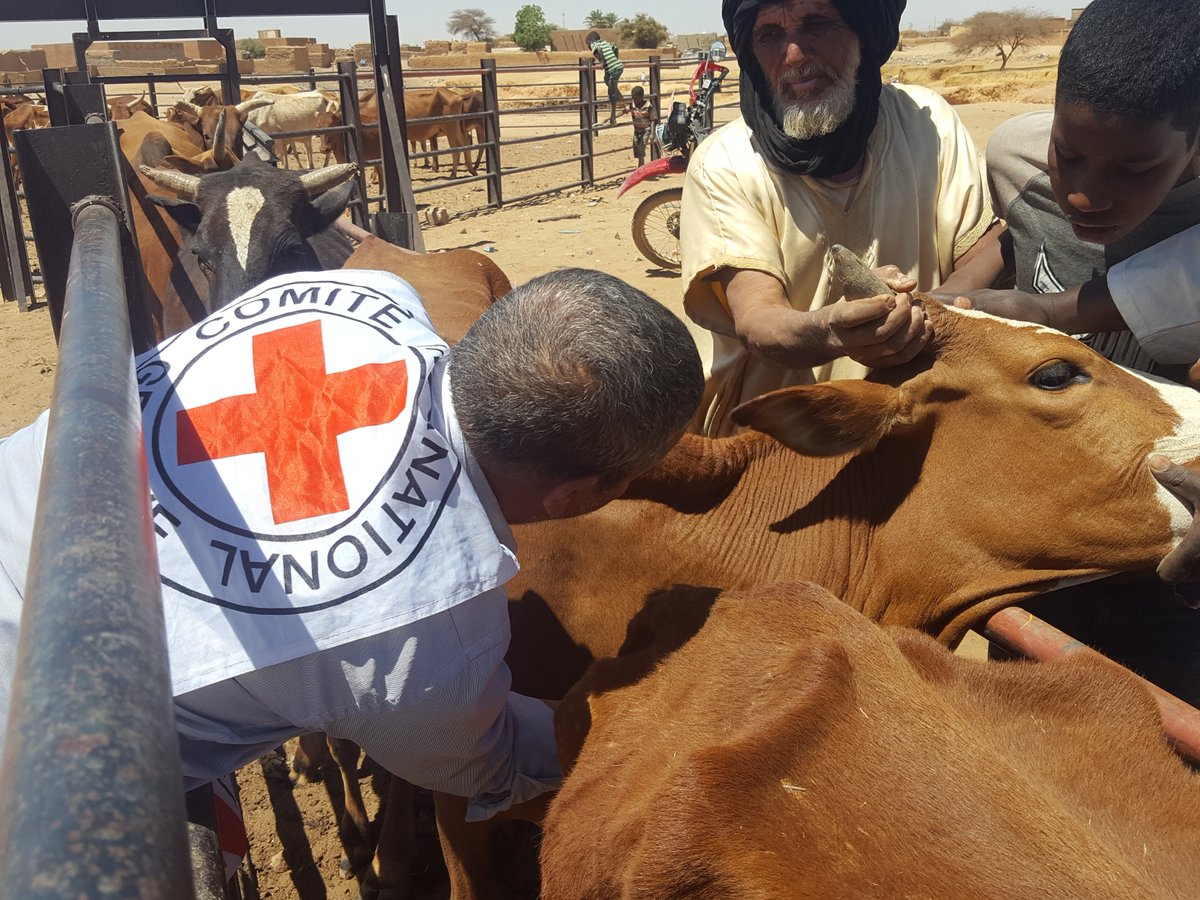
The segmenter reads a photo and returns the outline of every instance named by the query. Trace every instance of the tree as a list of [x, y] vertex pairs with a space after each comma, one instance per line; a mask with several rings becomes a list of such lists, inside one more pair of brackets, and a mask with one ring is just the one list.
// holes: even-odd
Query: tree
[[669, 33], [666, 27], [648, 15], [643, 13], [635, 16], [632, 20], [628, 19], [622, 20], [618, 26], [623, 40], [633, 44], [635, 48], [650, 49], [656, 48], [660, 42], [666, 39]]
[[252, 38], [246, 38], [236, 42], [236, 46], [243, 58], [250, 59], [260, 59], [266, 56], [266, 47], [258, 41]]
[[953, 27], [959, 24], [958, 20], [947, 18], [938, 25], [935, 31], [942, 34], [949, 34], [952, 28]]
[[619, 18], [617, 14], [613, 12], [606, 13], [598, 9], [590, 11], [585, 20], [585, 25], [590, 28], [595, 29], [610, 29], [616, 27]]
[[1005, 68], [1010, 57], [1020, 49], [1028, 48], [1040, 38], [1048, 36], [1055, 29], [1050, 16], [1044, 13], [1028, 9], [1015, 9], [1002, 12], [980, 12], [962, 22], [965, 30], [951, 39], [951, 43], [957, 53], [964, 55], [979, 50], [995, 48], [1001, 59], [1001, 71]]
[[513, 35], [513, 39], [521, 49], [528, 51], [542, 51], [550, 41], [551, 30], [547, 25], [543, 11], [540, 6], [529, 4], [520, 8], [517, 13]]
[[477, 8], [453, 9], [446, 23], [446, 29], [450, 35], [460, 35], [467, 39], [478, 41], [488, 41], [495, 37], [495, 22], [494, 18], [486, 14], [484, 10]]

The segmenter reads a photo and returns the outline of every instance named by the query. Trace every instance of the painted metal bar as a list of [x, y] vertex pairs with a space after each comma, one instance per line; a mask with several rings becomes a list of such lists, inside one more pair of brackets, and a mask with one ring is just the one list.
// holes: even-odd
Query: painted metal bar
[[[985, 637], [1002, 647], [1017, 654], [1043, 661], [1083, 654], [1099, 658], [1126, 671], [1123, 667], [1065, 633], [1022, 609], [1010, 607], [999, 611], [989, 619], [983, 631]], [[1200, 766], [1200, 711], [1134, 673], [1129, 673], [1146, 688], [1158, 705], [1163, 721], [1163, 735], [1180, 756]]]
[[49, 425], [0, 786], [0, 897], [27, 900], [88, 897], [177, 898], [192, 896], [181, 771], [142, 442], [141, 425], [122, 272], [120, 226], [112, 205], [84, 201], [77, 214], [60, 343], [60, 358]]

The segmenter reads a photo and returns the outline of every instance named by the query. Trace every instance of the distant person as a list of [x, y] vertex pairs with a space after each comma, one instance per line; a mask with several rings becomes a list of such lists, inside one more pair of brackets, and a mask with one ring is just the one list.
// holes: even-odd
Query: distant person
[[1200, 5], [1163, 0], [1095, 0], [1084, 11], [1065, 44], [1060, 58], [1054, 111], [1026, 113], [996, 128], [987, 147], [988, 177], [996, 210], [1007, 222], [1007, 229], [987, 241], [985, 250], [944, 284], [944, 290], [962, 292], [994, 286], [1004, 275], [1015, 280], [1015, 290], [970, 294], [975, 307], [1011, 318], [1037, 322], [1083, 336], [1084, 341], [1119, 364], [1183, 382], [1200, 351], [1200, 113]]
[[619, 57], [619, 50], [615, 45], [602, 39], [597, 32], [591, 30], [586, 37], [585, 41], [595, 57], [604, 67], [604, 79], [608, 92], [608, 99], [610, 103], [610, 126], [616, 123], [618, 104], [623, 100], [623, 96], [618, 87], [618, 83], [623, 71], [624, 66]]
[[635, 85], [631, 91], [631, 101], [625, 109], [631, 116], [633, 127], [633, 153], [640, 168], [645, 162], [647, 140], [653, 126], [657, 119], [657, 110], [646, 100], [644, 88], [640, 85]]
[[785, 0], [724, 0], [721, 13], [740, 67], [741, 118], [715, 131], [693, 154], [684, 179], [681, 248], [686, 312], [705, 331], [693, 331], [707, 362], [708, 395], [699, 430], [714, 436], [732, 432], [731, 409], [743, 401], [784, 386], [864, 375], [868, 367], [897, 365], [913, 358], [932, 334], [923, 310], [908, 294], [842, 302], [825, 264], [830, 244], [842, 243], [874, 267], [891, 263], [890, 286], [900, 291], [935, 289], [993, 222], [976, 147], [949, 104], [930, 89], [905, 85], [881, 85], [880, 69], [895, 48], [904, 0]]

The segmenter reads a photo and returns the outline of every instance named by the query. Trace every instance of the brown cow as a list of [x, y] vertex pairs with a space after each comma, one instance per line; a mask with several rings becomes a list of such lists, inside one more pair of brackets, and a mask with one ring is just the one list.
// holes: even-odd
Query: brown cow
[[1101, 660], [1081, 658], [1051, 663], [984, 663], [955, 656], [928, 637], [908, 629], [882, 629], [813, 584], [786, 584], [737, 594], [683, 588], [654, 599], [630, 628], [626, 655], [597, 662], [557, 711], [559, 744], [569, 774], [547, 817], [542, 847], [542, 896], [555, 898], [810, 897], [1198, 897], [1200, 888], [1200, 780], [1162, 743], [1157, 707], [1129, 674]]
[[[429, 141], [438, 133], [445, 134], [452, 151], [452, 163], [451, 178], [456, 177], [459, 158], [461, 154], [471, 174], [476, 174], [476, 167], [471, 161], [469, 151], [464, 150], [468, 142], [462, 128], [462, 120], [413, 124], [414, 119], [442, 116], [458, 115], [463, 112], [463, 97], [447, 87], [425, 90], [408, 90], [404, 92], [405, 113], [409, 143]], [[377, 93], [372, 90], [360, 94], [360, 122], [364, 125], [378, 125], [380, 118]], [[381, 158], [380, 128], [369, 127], [362, 130], [362, 151], [364, 160]], [[338, 162], [344, 162], [345, 148], [341, 141], [330, 142], [329, 148]], [[434, 169], [438, 170], [437, 158], [434, 156]]]
[[[793, 388], [761, 397], [740, 408], [737, 420], [760, 430], [718, 441], [688, 435], [659, 467], [634, 483], [625, 498], [581, 518], [515, 527], [523, 570], [508, 585], [513, 636], [508, 657], [515, 690], [534, 697], [561, 698], [593, 659], [617, 653], [629, 623], [653, 593], [676, 583], [732, 590], [800, 578], [813, 580], [874, 621], [922, 629], [949, 644], [996, 611], [1069, 581], [1153, 568], [1191, 522], [1184, 507], [1155, 482], [1145, 464], [1153, 449], [1192, 465], [1200, 456], [1200, 396], [1190, 389], [1150, 381], [1120, 369], [1065, 334], [927, 303], [936, 336], [931, 347], [910, 364], [856, 381]], [[477, 856], [452, 850], [457, 896], [473, 897], [487, 880]], [[460, 822], [442, 824], [451, 845], [481, 840]]]
[[[354, 236], [363, 241], [341, 267], [349, 269], [381, 269], [399, 275], [409, 283], [423, 300], [437, 334], [450, 344], [455, 344], [488, 307], [511, 290], [511, 284], [501, 269], [485, 255], [472, 250], [460, 249], [424, 254], [403, 249], [359, 230]], [[338, 224], [343, 230], [347, 230], [343, 219]]]
[[152, 116], [156, 116], [156, 110], [145, 98], [144, 94], [138, 96], [132, 95], [119, 95], [106, 98], [110, 120], [116, 121], [129, 118], [134, 112], [144, 112]]
[[218, 121], [224, 120], [224, 145], [240, 157], [243, 151], [242, 132], [250, 113], [255, 110], [270, 105], [270, 99], [251, 99], [235, 105], [210, 104], [201, 106], [180, 101], [166, 111], [166, 121], [188, 131], [193, 142], [200, 142], [202, 149], [214, 147]]
[[3, 115], [3, 122], [6, 144], [9, 148], [9, 159], [15, 187], [19, 189], [21, 184], [20, 174], [13, 145], [13, 132], [23, 129], [50, 127], [49, 107], [31, 102], [23, 102], [6, 108]]
[[[484, 103], [482, 91], [478, 90], [453, 89], [463, 97], [463, 114], [477, 113], [475, 118], [461, 120], [461, 124], [464, 135], [469, 141], [473, 140], [478, 145], [486, 143], [486, 121], [484, 115]], [[483, 158], [484, 148], [479, 146], [475, 155], [474, 166], [471, 170], [471, 174], [476, 174], [476, 170]], [[429, 143], [435, 153], [438, 151], [437, 134], [431, 138]], [[436, 164], [436, 155], [434, 159]]]

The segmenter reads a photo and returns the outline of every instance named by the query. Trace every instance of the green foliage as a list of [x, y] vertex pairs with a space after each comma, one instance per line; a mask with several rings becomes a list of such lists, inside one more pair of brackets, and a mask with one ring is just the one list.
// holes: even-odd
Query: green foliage
[[487, 41], [495, 38], [495, 19], [479, 8], [453, 9], [446, 23], [447, 32], [452, 36], [460, 35], [465, 39], [473, 41]]
[[667, 39], [669, 33], [666, 27], [649, 15], [642, 13], [636, 15], [632, 20], [628, 19], [622, 20], [618, 26], [622, 39], [637, 48], [646, 49], [656, 48], [663, 41]]
[[550, 41], [551, 28], [547, 24], [543, 10], [540, 6], [529, 4], [520, 8], [517, 12], [513, 34], [513, 39], [522, 50], [531, 51], [542, 51]]
[[585, 25], [590, 28], [597, 29], [608, 29], [615, 28], [619, 19], [618, 15], [614, 12], [604, 12], [599, 9], [590, 11], [585, 20]]
[[266, 56], [266, 47], [254, 38], [245, 38], [236, 42], [236, 46], [242, 58], [253, 59], [260, 59]]
[[1055, 31], [1054, 18], [1045, 13], [1029, 9], [1014, 9], [1002, 12], [985, 11], [975, 14], [962, 23], [967, 29], [950, 40], [956, 52], [965, 55], [975, 51], [995, 48], [1001, 59], [1001, 71], [1005, 68], [1010, 57], [1019, 50], [1027, 48]]

